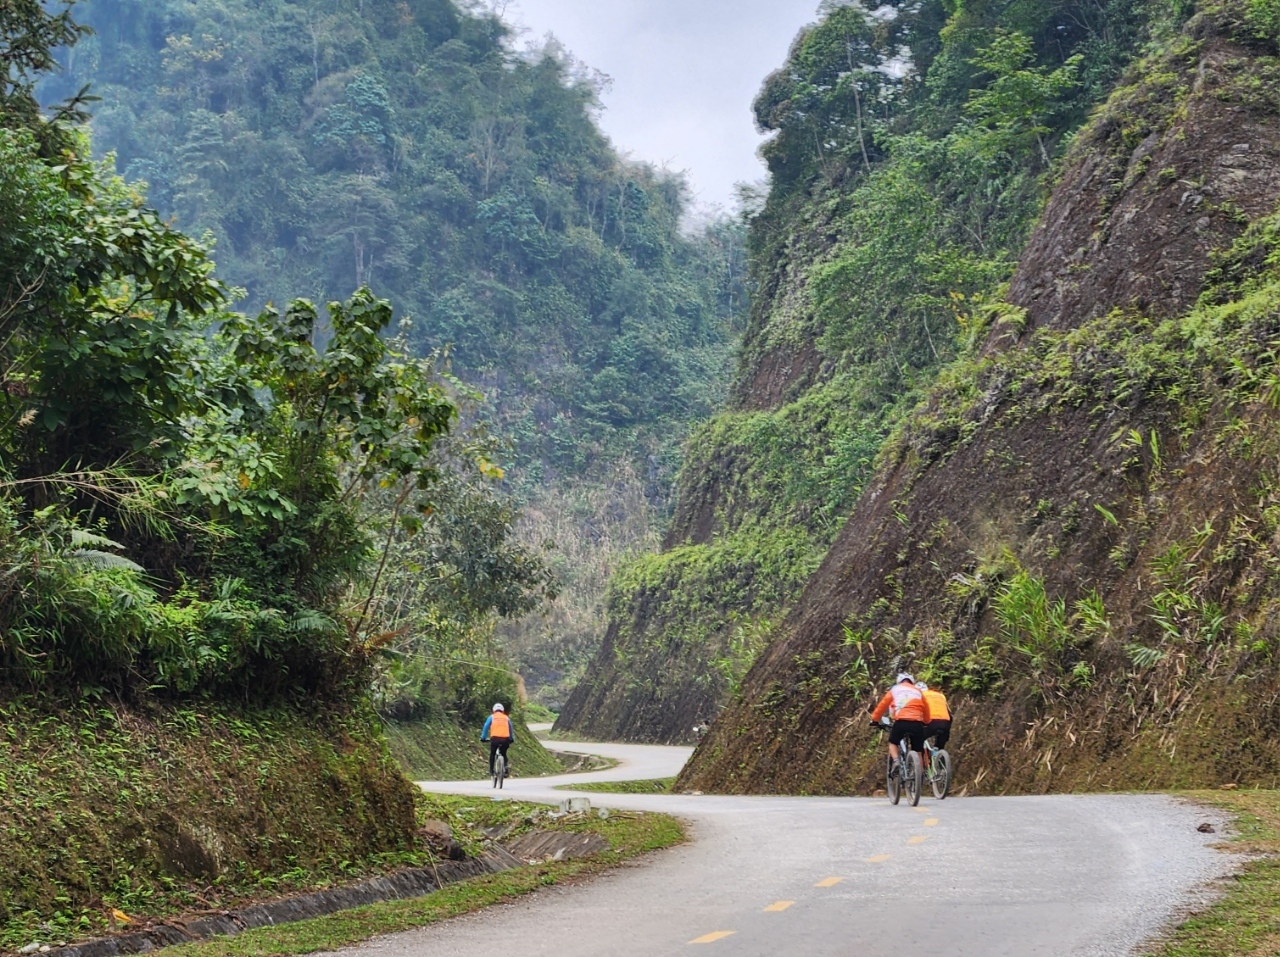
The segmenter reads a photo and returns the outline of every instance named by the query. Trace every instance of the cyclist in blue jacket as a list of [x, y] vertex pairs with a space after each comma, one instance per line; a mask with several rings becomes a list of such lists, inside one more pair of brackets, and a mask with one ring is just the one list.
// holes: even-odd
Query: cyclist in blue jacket
[[[482, 730], [481, 741], [490, 743], [489, 768], [490, 775], [494, 774], [494, 767], [496, 756], [499, 752], [506, 760], [508, 749], [514, 740], [514, 733], [513, 722], [505, 712], [504, 706], [500, 703], [496, 703], [493, 707], [492, 713], [487, 719]], [[508, 769], [511, 763], [507, 759]]]

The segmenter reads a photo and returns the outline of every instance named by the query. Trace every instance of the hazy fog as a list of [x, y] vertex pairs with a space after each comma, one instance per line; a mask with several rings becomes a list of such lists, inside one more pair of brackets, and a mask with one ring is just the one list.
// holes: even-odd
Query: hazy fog
[[818, 0], [512, 0], [504, 14], [509, 21], [529, 28], [528, 41], [552, 31], [577, 58], [613, 77], [601, 123], [619, 148], [641, 159], [688, 171], [700, 203], [731, 204], [734, 182], [758, 180], [765, 172], [755, 153], [761, 139], [754, 126], [749, 107], [766, 74], [781, 65], [796, 31], [815, 17]]

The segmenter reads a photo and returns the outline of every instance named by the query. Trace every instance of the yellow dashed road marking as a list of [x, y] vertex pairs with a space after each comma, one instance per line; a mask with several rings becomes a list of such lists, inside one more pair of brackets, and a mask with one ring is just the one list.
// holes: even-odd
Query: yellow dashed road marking
[[714, 942], [732, 935], [736, 932], [733, 931], [717, 931], [702, 936], [690, 941], [689, 944], [702, 944]]
[[929, 818], [922, 823], [926, 826], [936, 826], [939, 822], [939, 818]]
[[814, 885], [815, 887], [824, 888], [833, 886], [843, 881], [844, 877], [830, 877]]
[[881, 863], [892, 858], [892, 854], [883, 854], [866, 859], [867, 863]]
[[777, 912], [784, 911], [795, 903], [794, 901], [779, 901], [770, 905], [763, 910], [766, 912]]
[[911, 809], [919, 813], [930, 813], [931, 808], [925, 807], [917, 806]]
[[918, 835], [912, 837], [908, 839], [907, 843], [913, 845], [923, 843], [927, 838], [923, 835]]

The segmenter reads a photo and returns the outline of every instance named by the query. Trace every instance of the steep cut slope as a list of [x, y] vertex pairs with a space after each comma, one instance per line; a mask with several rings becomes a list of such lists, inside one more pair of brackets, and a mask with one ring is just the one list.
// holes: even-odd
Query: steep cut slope
[[0, 714], [6, 733], [0, 752], [5, 769], [0, 788], [0, 949], [11, 953], [31, 943], [81, 939], [108, 931], [113, 907], [140, 919], [226, 906], [419, 862], [426, 853], [416, 834], [415, 790], [388, 756], [374, 717], [367, 709], [319, 716], [286, 709], [229, 709], [207, 700], [195, 708], [56, 702], [8, 694]]
[[[1076, 5], [899, 4], [893, 18], [874, 17], [860, 4], [824, 5], [822, 21], [798, 36], [783, 67], [767, 78], [754, 107], [761, 128], [778, 132], [763, 149], [772, 175], [768, 201], [752, 220], [749, 247], [757, 289], [728, 409], [696, 432], [687, 444], [672, 526], [661, 555], [643, 557], [613, 577], [605, 644], [559, 717], [558, 729], [641, 740], [689, 740], [693, 723], [714, 717], [773, 634], [838, 534], [872, 470], [872, 464], [887, 435], [974, 331], [964, 312], [1009, 280], [1046, 195], [1041, 181], [1051, 157], [1107, 91], [1151, 24], [1125, 4], [1109, 4], [1103, 13]], [[1040, 90], [1031, 125], [1023, 114], [992, 116], [983, 104], [1016, 102], [1009, 86]], [[914, 72], [905, 79], [886, 65], [910, 48]]]
[[758, 661], [683, 775], [682, 786], [739, 791], [841, 792], [875, 787], [882, 771], [881, 740], [865, 730], [865, 709], [898, 667], [907, 667], [954, 694], [959, 789], [973, 793], [1276, 781], [1280, 776], [1274, 704], [1280, 692], [1277, 565], [1279, 417], [1280, 265], [1275, 212], [1280, 195], [1280, 60], [1254, 5], [1212, 4], [1194, 18], [1169, 50], [1141, 65], [1077, 140], [1059, 184], [1010, 286], [1009, 304], [985, 310], [993, 323], [980, 354], [955, 364], [882, 453], [875, 478], [785, 625], [785, 635]]

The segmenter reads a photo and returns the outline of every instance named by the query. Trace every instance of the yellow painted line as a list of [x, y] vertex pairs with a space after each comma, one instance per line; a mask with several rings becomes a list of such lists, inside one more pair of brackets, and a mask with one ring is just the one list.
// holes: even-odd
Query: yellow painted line
[[892, 858], [893, 855], [889, 854], [882, 854], [866, 859], [867, 863], [881, 863]]
[[765, 912], [779, 912], [784, 911], [795, 903], [795, 901], [777, 901], [764, 909]]
[[690, 941], [689, 944], [702, 944], [714, 942], [732, 935], [736, 932], [733, 931], [717, 931], [702, 936]]
[[908, 839], [907, 843], [913, 845], [920, 844], [927, 840], [926, 836], [922, 835], [918, 835], [912, 837]]
[[833, 886], [843, 881], [844, 877], [830, 877], [815, 884], [814, 886], [818, 888], [824, 888]]
[[939, 822], [939, 818], [931, 818], [927, 819], [923, 822], [924, 826], [936, 826]]
[[918, 806], [911, 809], [914, 811], [920, 813], [930, 813], [931, 808]]

